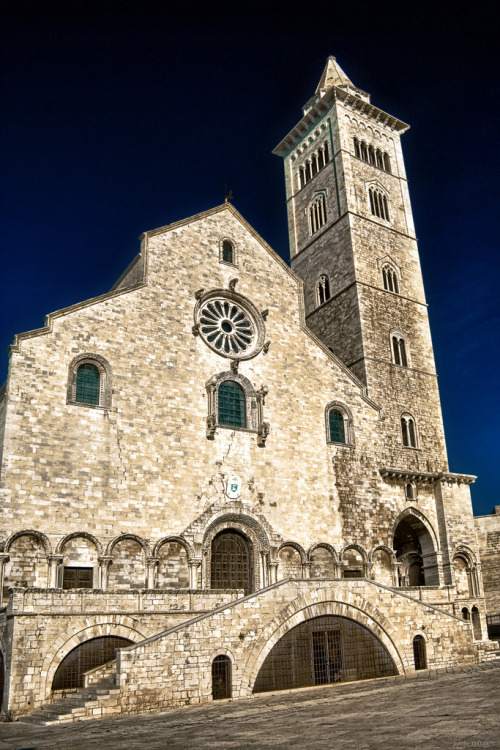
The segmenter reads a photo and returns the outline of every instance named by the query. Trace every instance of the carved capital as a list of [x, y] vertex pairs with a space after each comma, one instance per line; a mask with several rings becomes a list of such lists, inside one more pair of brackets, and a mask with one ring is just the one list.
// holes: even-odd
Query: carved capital
[[201, 288], [195, 292], [195, 296], [196, 300], [199, 300], [203, 295], [205, 290], [203, 289], [205, 288]]
[[192, 332], [194, 336], [198, 336], [199, 334], [199, 323], [196, 323], [196, 324], [192, 326]]
[[239, 278], [234, 278], [229, 281], [229, 289], [232, 293], [233, 292], [235, 291], [235, 287], [239, 280], [237, 279]]
[[265, 446], [265, 443], [270, 431], [270, 424], [267, 422], [263, 422], [258, 426], [257, 445], [262, 447]]
[[266, 309], [261, 312], [261, 315], [264, 320], [268, 317], [269, 311], [270, 310]]
[[207, 417], [207, 424], [206, 435], [207, 439], [213, 440], [215, 435], [217, 425], [215, 416], [216, 415], [212, 414]]

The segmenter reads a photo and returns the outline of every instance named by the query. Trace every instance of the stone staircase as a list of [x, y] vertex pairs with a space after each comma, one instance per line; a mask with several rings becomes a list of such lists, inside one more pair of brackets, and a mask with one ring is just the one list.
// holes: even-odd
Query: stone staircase
[[[19, 721], [27, 722], [41, 725], [48, 725], [100, 718], [104, 716], [110, 716], [121, 712], [119, 701], [120, 690], [116, 686], [114, 676], [109, 673], [116, 668], [116, 662], [113, 661], [96, 670], [85, 675], [86, 686], [71, 691], [67, 690], [62, 692], [53, 702], [45, 704], [30, 715], [19, 717]], [[103, 671], [105, 675], [101, 677], [98, 670]]]

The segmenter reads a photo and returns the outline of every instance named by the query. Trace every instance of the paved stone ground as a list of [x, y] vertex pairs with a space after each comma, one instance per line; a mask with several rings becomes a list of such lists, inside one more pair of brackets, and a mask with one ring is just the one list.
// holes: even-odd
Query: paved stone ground
[[423, 676], [413, 680], [397, 678], [264, 695], [239, 702], [220, 702], [157, 713], [87, 721], [53, 727], [43, 727], [17, 722], [0, 724], [0, 750], [145, 750], [247, 750], [275, 748], [318, 750], [336, 750], [341, 747], [359, 750], [456, 750], [472, 748], [500, 748], [500, 660], [463, 673]]

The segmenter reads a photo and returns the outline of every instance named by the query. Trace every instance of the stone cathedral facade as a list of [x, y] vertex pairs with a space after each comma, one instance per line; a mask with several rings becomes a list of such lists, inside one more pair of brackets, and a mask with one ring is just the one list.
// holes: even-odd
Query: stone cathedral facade
[[0, 401], [1, 490], [0, 553], [2, 604], [0, 620], [2, 710], [44, 721], [147, 710], [287, 688], [379, 677], [478, 661], [489, 656], [479, 556], [469, 491], [473, 477], [449, 471], [430, 332], [400, 138], [408, 126], [375, 106], [331, 57], [299, 123], [274, 150], [284, 160], [291, 257], [290, 269], [229, 203], [144, 234], [140, 253], [109, 293], [48, 315], [44, 328], [18, 335], [11, 348], [9, 376]]

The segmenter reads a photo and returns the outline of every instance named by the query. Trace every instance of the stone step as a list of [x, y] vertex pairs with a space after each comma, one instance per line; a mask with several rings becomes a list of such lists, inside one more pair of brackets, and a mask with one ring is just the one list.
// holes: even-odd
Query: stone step
[[32, 723], [40, 725], [69, 722], [95, 718], [101, 714], [101, 708], [106, 705], [107, 699], [119, 695], [120, 691], [113, 683], [112, 687], [97, 687], [79, 689], [72, 693], [49, 704], [45, 704], [41, 708], [36, 710], [30, 716], [19, 717], [19, 721]]

